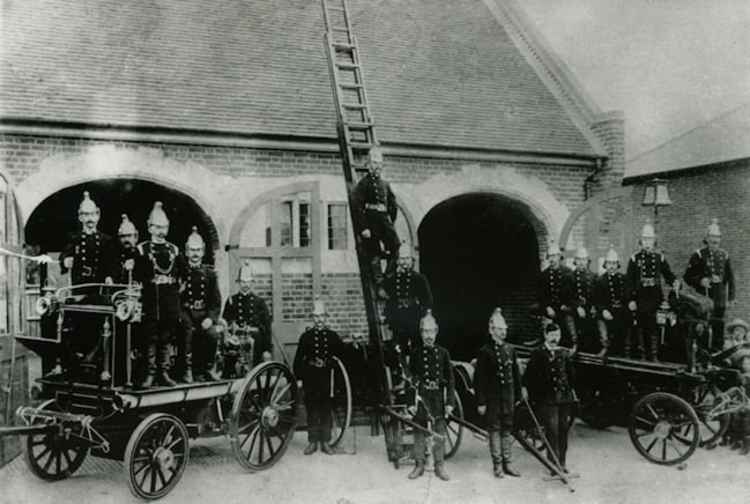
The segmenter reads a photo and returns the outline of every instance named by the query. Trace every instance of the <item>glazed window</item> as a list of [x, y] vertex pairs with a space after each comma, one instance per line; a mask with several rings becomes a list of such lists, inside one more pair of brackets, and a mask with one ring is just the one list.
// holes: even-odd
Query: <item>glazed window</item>
[[342, 203], [332, 203], [327, 206], [327, 223], [328, 245], [328, 250], [343, 250], [347, 249], [347, 229], [348, 231], [347, 215], [348, 209], [346, 204]]

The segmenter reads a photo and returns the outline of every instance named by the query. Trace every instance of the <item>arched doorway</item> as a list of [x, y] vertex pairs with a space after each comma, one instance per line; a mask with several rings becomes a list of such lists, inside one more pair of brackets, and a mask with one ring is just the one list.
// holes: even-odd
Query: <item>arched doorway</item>
[[[77, 212], [84, 191], [88, 191], [101, 210], [99, 230], [116, 237], [123, 213], [127, 214], [139, 230], [141, 241], [148, 238], [146, 221], [155, 201], [162, 201], [165, 210], [170, 219], [169, 239], [182, 249], [192, 227], [196, 225], [207, 244], [206, 262], [212, 264], [219, 245], [217, 230], [211, 218], [196, 202], [193, 198], [177, 190], [147, 180], [117, 178], [96, 180], [65, 188], [47, 197], [32, 212], [25, 226], [26, 242], [34, 251], [55, 254], [62, 250], [70, 234], [80, 229]], [[59, 282], [58, 267], [50, 267], [49, 273], [51, 282]], [[38, 279], [30, 270], [27, 275], [28, 284], [34, 285]]]
[[498, 194], [482, 193], [471, 193], [450, 198], [431, 209], [420, 224], [418, 235], [420, 244], [421, 270], [429, 278], [435, 299], [434, 312], [440, 323], [440, 342], [449, 349], [454, 359], [470, 359], [476, 356], [476, 351], [486, 341], [488, 315], [499, 305], [509, 323], [509, 338], [514, 341], [528, 339], [535, 326], [529, 315], [529, 307], [534, 301], [536, 280], [539, 270], [539, 246], [546, 238], [545, 228], [524, 204]]

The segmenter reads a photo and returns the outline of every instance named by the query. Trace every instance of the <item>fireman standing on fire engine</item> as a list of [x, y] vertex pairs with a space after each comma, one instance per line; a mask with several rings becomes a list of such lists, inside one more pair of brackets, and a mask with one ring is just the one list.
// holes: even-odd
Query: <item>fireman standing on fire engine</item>
[[589, 268], [590, 262], [588, 251], [583, 247], [579, 247], [576, 252], [574, 261], [575, 265], [573, 272], [573, 309], [576, 328], [576, 332], [580, 340], [587, 348], [592, 346], [591, 341], [594, 332], [593, 321], [594, 316], [592, 298], [595, 275]]
[[148, 219], [148, 228], [151, 239], [142, 243], [138, 247], [141, 257], [144, 284], [142, 297], [144, 319], [142, 335], [148, 339], [147, 356], [147, 375], [140, 387], [149, 389], [157, 379], [162, 385], [173, 386], [177, 384], [169, 375], [171, 361], [169, 345], [173, 343], [178, 333], [181, 316], [180, 282], [186, 275], [186, 263], [177, 246], [166, 240], [169, 229], [169, 220], [162, 207], [162, 203], [156, 201]]
[[271, 318], [265, 301], [252, 291], [252, 270], [249, 262], [245, 262], [241, 268], [238, 277], [239, 291], [228, 299], [225, 304], [222, 317], [233, 331], [238, 330], [247, 331], [253, 340], [253, 365], [272, 360], [271, 325]]
[[139, 271], [135, 269], [138, 262], [139, 262], [140, 254], [137, 247], [138, 241], [138, 232], [135, 226], [129, 219], [127, 215], [123, 213], [121, 223], [118, 229], [118, 238], [117, 265], [115, 273], [115, 283], [122, 284], [127, 284], [131, 282], [140, 282]]
[[370, 150], [368, 164], [368, 174], [361, 179], [354, 189], [352, 197], [354, 210], [359, 214], [362, 228], [361, 235], [364, 240], [366, 252], [373, 270], [375, 282], [379, 284], [383, 278], [380, 261], [383, 256], [388, 260], [387, 273], [393, 270], [392, 266], [396, 256], [400, 242], [394, 226], [397, 215], [397, 206], [395, 197], [388, 182], [382, 179], [383, 153], [377, 145]]
[[[626, 278], [629, 301], [628, 306], [629, 310], [635, 314], [639, 331], [638, 343], [641, 348], [641, 355], [645, 354], [652, 361], [658, 360], [658, 354], [659, 346], [656, 313], [663, 299], [662, 286], [662, 278], [676, 289], [678, 285], [678, 281], [672, 272], [662, 252], [655, 250], [656, 237], [653, 225], [647, 222], [642, 229], [640, 244], [642, 248], [630, 258], [627, 269]], [[647, 346], [644, 353], [642, 345]]]
[[684, 276], [685, 281], [700, 293], [709, 297], [713, 300], [714, 306], [711, 315], [711, 324], [713, 336], [712, 350], [719, 350], [723, 348], [724, 320], [727, 302], [732, 303], [735, 298], [735, 280], [728, 253], [720, 247], [721, 233], [717, 219], [713, 219], [708, 228], [706, 237], [704, 241], [705, 246], [692, 254]]
[[[77, 285], [92, 283], [112, 283], [112, 276], [115, 269], [115, 243], [112, 237], [99, 231], [100, 210], [91, 198], [89, 191], [84, 191], [78, 211], [78, 218], [82, 226], [81, 230], [69, 236], [67, 243], [60, 255], [61, 274], [70, 273], [71, 285]], [[70, 321], [77, 334], [65, 340], [63, 354], [49, 374], [53, 376], [62, 374], [64, 369], [73, 363], [76, 355], [85, 355], [86, 360], [92, 360], [97, 347], [96, 342], [101, 330], [101, 317], [88, 317], [84, 314], [73, 314]], [[90, 288], [78, 289], [74, 293], [86, 295], [83, 303], [96, 304], [101, 302], [98, 286]]]
[[572, 311], [574, 300], [573, 272], [562, 263], [562, 251], [553, 239], [548, 246], [547, 256], [548, 266], [540, 274], [537, 292], [537, 308], [542, 317], [555, 322], [565, 330], [564, 344], [571, 347], [576, 348], [578, 343], [578, 337], [575, 322]]
[[194, 225], [186, 242], [185, 249], [188, 265], [185, 281], [185, 288], [182, 293], [183, 317], [184, 356], [181, 360], [183, 371], [182, 381], [188, 383], [193, 382], [194, 374], [197, 381], [210, 381], [214, 379], [210, 374], [217, 347], [219, 335], [223, 327], [217, 324], [221, 307], [221, 300], [216, 273], [211, 266], [203, 264], [205, 253], [205, 242], [197, 230]]
[[[595, 281], [593, 292], [593, 301], [597, 316], [597, 324], [601, 346], [600, 357], [604, 357], [613, 345], [618, 349], [622, 348], [626, 331], [629, 331], [628, 323], [630, 316], [626, 307], [627, 303], [625, 285], [625, 277], [619, 270], [620, 266], [618, 253], [611, 247], [605, 257], [604, 266], [605, 270]], [[624, 348], [630, 353], [630, 338]]]

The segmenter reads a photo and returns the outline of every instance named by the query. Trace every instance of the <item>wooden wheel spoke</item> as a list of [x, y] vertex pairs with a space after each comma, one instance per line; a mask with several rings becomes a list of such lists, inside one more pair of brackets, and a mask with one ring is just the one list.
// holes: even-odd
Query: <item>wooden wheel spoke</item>
[[67, 449], [63, 451], [64, 456], [69, 467], [73, 466], [73, 462], [69, 454], [70, 451], [73, 451], [74, 457], [78, 454], [73, 450], [71, 449]]
[[62, 454], [61, 450], [57, 450], [55, 458], [56, 472], [55, 474], [60, 474], [61, 472], [62, 466], [61, 468], [62, 462]]
[[692, 442], [690, 440], [683, 437], [682, 436], [673, 434], [671, 437], [674, 439], [687, 446], [691, 446]]
[[156, 470], [153, 470], [149, 473], [151, 474], [150, 483], [150, 493], [155, 493], [156, 489]]
[[645, 431], [645, 432], [637, 434], [636, 437], [639, 439], [649, 435], [653, 435], [655, 434], [651, 431]]
[[[166, 434], [162, 439], [161, 446], [166, 446], [169, 448], [175, 444], [176, 443], [172, 443], [168, 446], [167, 445], [167, 444], [172, 438], [174, 430], [177, 427], [173, 424], [169, 429]], [[179, 442], [179, 437], [178, 440]]]
[[672, 438], [667, 438], [671, 447], [677, 452], [680, 457], [684, 456], [684, 452], [680, 451], [677, 446], [672, 440]]
[[148, 476], [153, 470], [153, 469], [150, 463], [145, 466], [148, 469], [144, 472], [142, 477], [138, 485], [140, 488], [144, 488], [145, 482]]
[[162, 488], [167, 486], [167, 481], [162, 471], [161, 467], [157, 467], [156, 470], [156, 474], [157, 474], [162, 486]]
[[702, 423], [706, 429], [708, 429], [712, 434], [716, 434], [718, 432], [719, 428], [717, 428], [715, 429], [711, 424], [706, 421], [702, 422]]
[[177, 437], [173, 442], [166, 447], [167, 448], [171, 450], [173, 447], [182, 442], [184, 442], [184, 439], [181, 437]]
[[253, 426], [258, 424], [259, 423], [259, 419], [255, 418], [257, 419], [252, 420], [248, 423], [237, 429], [237, 434], [239, 435], [244, 433], [248, 430]]
[[645, 406], [652, 415], [655, 420], [659, 420], [660, 418], [660, 416], [654, 409], [650, 404], [646, 404]]
[[656, 444], [658, 442], [658, 438], [654, 438], [651, 442], [646, 449], [646, 452], [650, 453], [652, 449]]
[[[271, 403], [278, 407], [280, 403], [279, 402], [284, 395], [290, 390], [293, 383], [289, 382], [280, 389], [275, 389], [271, 399]], [[289, 404], [293, 401], [288, 401]]]
[[636, 416], [635, 419], [640, 422], [650, 426], [650, 427], [654, 427], [656, 424], [655, 422], [651, 421], [640, 416]]
[[275, 394], [276, 388], [280, 380], [282, 374], [283, 373], [279, 372], [274, 377], [275, 379], [273, 383], [269, 388], [271, 392], [271, 398], [275, 397]]
[[39, 454], [34, 456], [35, 460], [40, 463], [42, 459], [46, 454], [51, 452], [52, 450], [51, 446], [47, 445], [43, 451]]
[[250, 461], [252, 454], [254, 450], [255, 444], [257, 440], [260, 429], [258, 426], [253, 432], [253, 434], [249, 449], [246, 458], [249, 462]]
[[266, 444], [268, 448], [269, 454], [269, 459], [274, 457], [273, 456], [275, 455], [276, 451], [273, 447], [273, 444], [271, 440], [271, 436], [265, 436]]
[[259, 448], [259, 452], [258, 463], [262, 463], [264, 459], [263, 456], [265, 443], [264, 442], [265, 434], [262, 428], [259, 431], [260, 439]]
[[49, 472], [49, 468], [51, 467], [53, 460], [54, 460], [57, 453], [57, 449], [53, 448], [50, 448], [50, 452], [51, 452], [50, 456], [44, 466], [44, 470], [45, 472]]
[[150, 462], [145, 462], [137, 469], [133, 471], [133, 476], [137, 476], [142, 471], [146, 468], [150, 466]]
[[662, 460], [666, 460], [666, 447], [667, 443], [666, 439], [662, 439], [662, 456], [661, 454]]
[[[245, 444], [252, 435], [257, 436], [257, 432], [260, 427], [259, 425], [255, 425], [257, 426], [247, 434], [244, 439], [240, 444], [240, 447], [244, 446]], [[252, 449], [252, 443], [251, 445], [251, 451]]]

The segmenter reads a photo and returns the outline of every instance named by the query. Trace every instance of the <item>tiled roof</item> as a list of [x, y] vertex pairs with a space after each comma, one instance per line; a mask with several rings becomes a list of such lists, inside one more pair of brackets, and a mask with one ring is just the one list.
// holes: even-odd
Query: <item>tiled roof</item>
[[[320, 3], [313, 0], [119, 0], [63, 1], [27, 0], [3, 3], [3, 27], [0, 40], [0, 118], [33, 119], [115, 125], [199, 129], [256, 134], [335, 138], [335, 118], [322, 40], [323, 24]], [[593, 155], [595, 150], [532, 69], [482, 0], [350, 0], [355, 32], [359, 39], [368, 92], [381, 140], [388, 142]]]
[[658, 147], [642, 154], [627, 162], [625, 178], [631, 178], [708, 165], [750, 157], [750, 102], [731, 110], [704, 124], [672, 139]]

